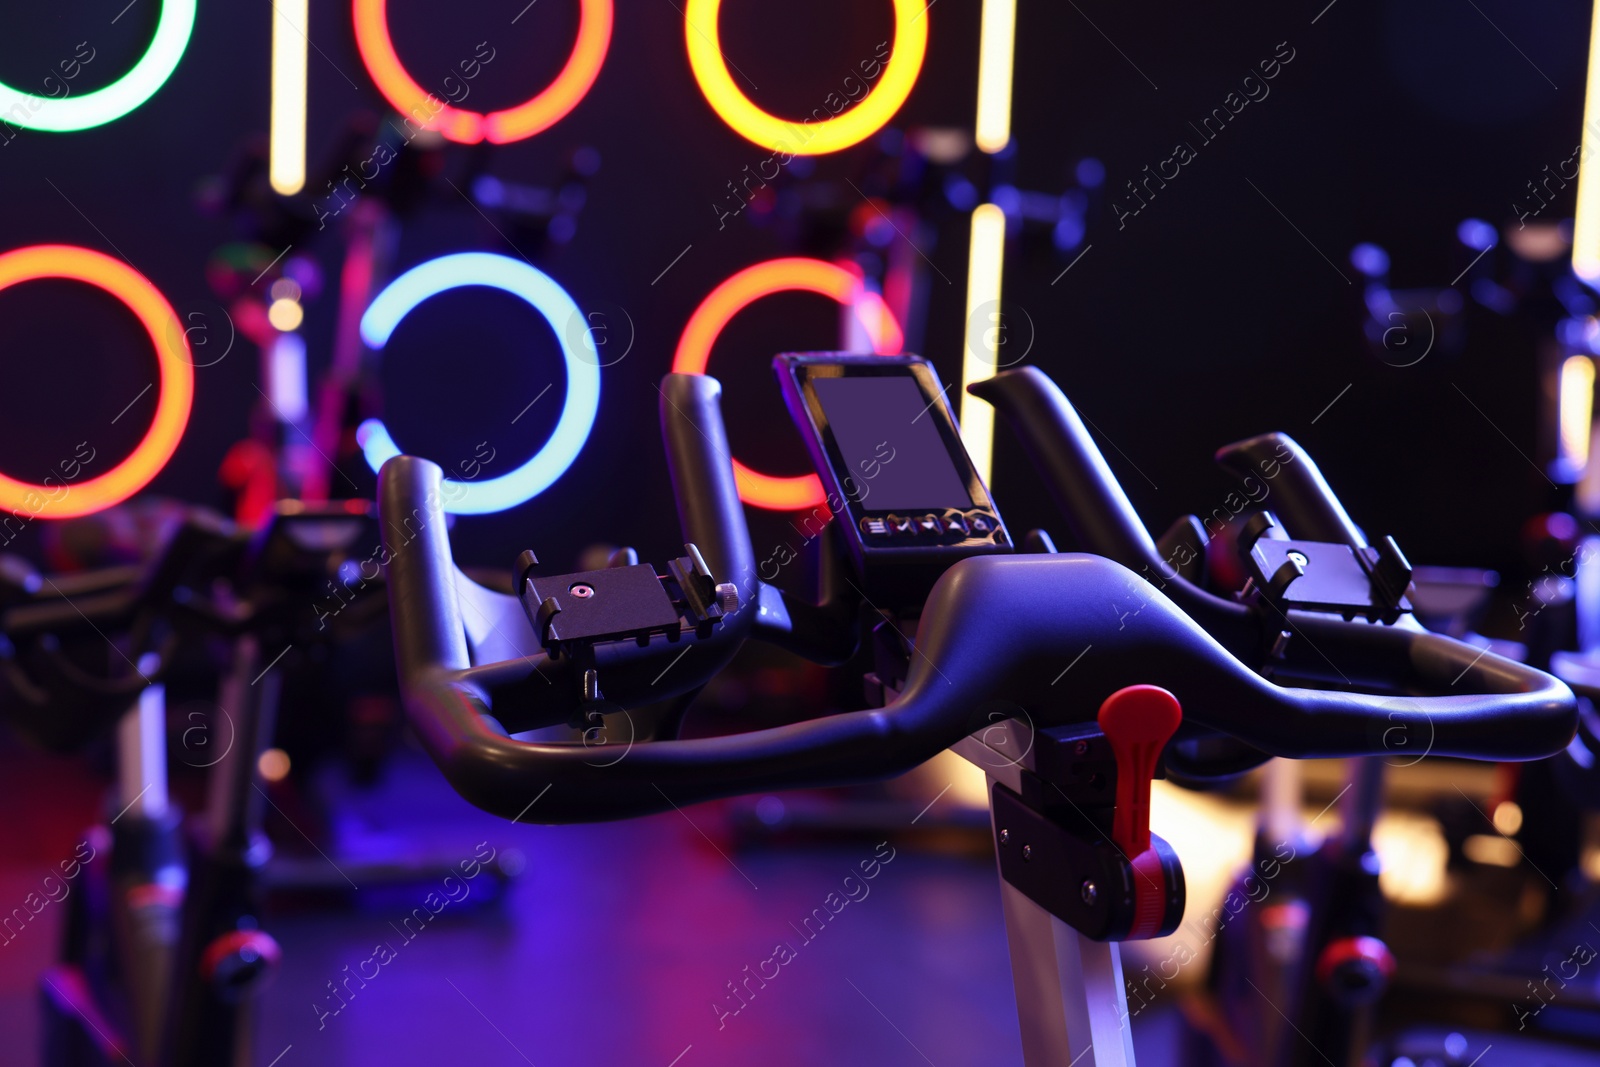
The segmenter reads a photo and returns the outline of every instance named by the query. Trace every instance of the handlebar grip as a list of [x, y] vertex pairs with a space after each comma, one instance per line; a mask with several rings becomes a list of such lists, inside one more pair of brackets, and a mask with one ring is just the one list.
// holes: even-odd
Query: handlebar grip
[[993, 378], [968, 386], [970, 392], [993, 405], [1007, 419], [1077, 542], [1074, 547], [1118, 562], [1161, 589], [1236, 656], [1249, 657], [1261, 646], [1258, 622], [1242, 604], [1216, 597], [1180, 577], [1174, 564], [1166, 560], [1068, 398], [1054, 381], [1032, 366], [999, 372]]
[[1265, 471], [1276, 465], [1277, 474], [1271, 477], [1270, 510], [1283, 522], [1290, 537], [1310, 541], [1344, 544], [1356, 549], [1367, 547], [1366, 537], [1349, 515], [1309, 454], [1287, 434], [1273, 432], [1228, 445], [1216, 451], [1215, 459], [1223, 467], [1243, 479], [1265, 476]]
[[1043, 372], [1032, 366], [1003, 372], [968, 387], [969, 392], [993, 405], [1011, 424], [1032, 464], [1040, 473], [1080, 549], [1114, 560], [1132, 569], [1153, 568], [1159, 575], [1168, 571], [1151, 536], [1068, 398]]
[[683, 536], [699, 548], [717, 582], [735, 582], [739, 591], [739, 607], [722, 625], [745, 629], [754, 615], [759, 582], [748, 528], [733, 472], [731, 454], [720, 409], [721, 384], [710, 376], [673, 373], [664, 376], [660, 388], [660, 419]]
[[735, 478], [721, 408], [721, 384], [710, 376], [672, 373], [664, 377], [660, 387], [660, 413], [669, 466], [684, 538], [699, 547], [717, 581], [732, 581], [739, 590], [739, 608], [723, 622], [723, 627], [777, 645], [815, 662], [833, 664], [845, 662], [857, 648], [853, 605], [836, 601], [814, 606], [761, 580]]
[[466, 632], [459, 603], [443, 576], [455, 575], [440, 489], [443, 471], [434, 463], [404, 454], [386, 462], [380, 472], [379, 501], [384, 537], [384, 559], [397, 664], [403, 685], [413, 682], [406, 675], [421, 670], [463, 670], [470, 666]]

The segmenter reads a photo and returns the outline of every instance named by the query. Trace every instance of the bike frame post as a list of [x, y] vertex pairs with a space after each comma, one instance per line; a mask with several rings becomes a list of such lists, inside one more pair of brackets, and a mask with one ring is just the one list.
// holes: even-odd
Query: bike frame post
[[[119, 719], [115, 739], [117, 762], [116, 815], [110, 820], [113, 891], [109, 916], [130, 1007], [130, 1035], [135, 1052], [145, 1058], [153, 1058], [159, 1047], [169, 1000], [171, 967], [178, 940], [179, 917], [186, 881], [182, 861], [180, 817], [170, 804], [168, 788], [165, 693], [163, 685], [152, 682], [141, 691], [135, 704]], [[149, 652], [139, 659], [138, 670], [148, 678], [160, 669], [159, 659]]]
[[[1002, 877], [1001, 894], [1026, 1067], [1134, 1067], [1135, 1061], [1118, 943], [1093, 941], [1050, 913]], [[1010, 720], [963, 740], [952, 749], [985, 772], [990, 798], [996, 783], [1021, 791], [1020, 768], [1032, 770], [1032, 728], [1017, 720]], [[1002, 828], [992, 825], [997, 851]]]

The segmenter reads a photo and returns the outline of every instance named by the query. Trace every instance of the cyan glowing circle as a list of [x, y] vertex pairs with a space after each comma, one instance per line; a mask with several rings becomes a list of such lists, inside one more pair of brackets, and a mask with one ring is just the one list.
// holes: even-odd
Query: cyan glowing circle
[[124, 116], [147, 101], [169, 79], [185, 51], [191, 37], [196, 15], [197, 0], [163, 0], [157, 29], [145, 55], [120, 79], [98, 90], [75, 96], [54, 97], [31, 94], [0, 83], [0, 119], [14, 126], [54, 132], [72, 132], [96, 127]]
[[[564, 405], [553, 434], [536, 455], [516, 469], [498, 477], [470, 482], [445, 478], [442, 493], [444, 510], [453, 514], [487, 514], [509, 509], [532, 499], [556, 481], [577, 457], [592, 431], [599, 404], [600, 370], [596, 360], [581, 358], [567, 342], [568, 324], [584, 320], [580, 309], [563, 288], [549, 276], [524, 262], [491, 253], [458, 253], [427, 261], [396, 278], [374, 299], [361, 320], [361, 335], [369, 348], [382, 349], [402, 319], [426, 299], [452, 289], [473, 285], [495, 288], [524, 299], [549, 322], [565, 359], [567, 390]], [[363, 422], [356, 435], [372, 471], [402, 452], [380, 419]]]

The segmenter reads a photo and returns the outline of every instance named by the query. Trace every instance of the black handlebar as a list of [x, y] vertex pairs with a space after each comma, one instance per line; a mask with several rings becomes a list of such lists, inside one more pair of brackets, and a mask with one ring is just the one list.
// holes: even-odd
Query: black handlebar
[[[294, 644], [340, 638], [370, 625], [375, 611], [386, 615], [377, 571], [363, 572], [353, 587], [339, 564], [360, 561], [376, 566], [377, 534], [371, 504], [351, 501], [317, 506], [282, 500], [264, 526], [252, 534], [203, 509], [188, 509], [144, 566], [106, 568], [69, 575], [39, 576], [17, 560], [0, 564], [0, 710], [38, 740], [57, 750], [76, 748], [125, 711], [138, 692], [165, 674], [168, 658], [189, 634], [234, 637], [251, 633]], [[145, 653], [156, 652], [154, 668], [146, 664]], [[334, 581], [342, 582], [344, 596], [335, 592]], [[101, 659], [104, 670], [85, 668]]]
[[231, 523], [196, 509], [176, 527], [152, 562], [146, 567], [118, 566], [76, 575], [45, 577], [34, 575], [26, 582], [27, 596], [14, 588], [13, 595], [0, 598], [10, 602], [0, 613], [0, 630], [14, 643], [42, 634], [66, 636], [84, 631], [98, 637], [127, 628], [143, 611], [167, 601], [197, 560], [237, 536]]
[[[1298, 611], [1266, 618], [1235, 600], [1222, 598], [1185, 580], [1163, 557], [1066, 395], [1036, 367], [1005, 371], [969, 390], [993, 404], [1011, 425], [1081, 547], [1124, 564], [1161, 590], [1236, 657], [1275, 676], [1325, 684], [1430, 694], [1503, 691], [1507, 667], [1525, 676], [1516, 684], [1530, 690], [1544, 685], [1549, 676], [1409, 623], [1395, 626], [1357, 625], [1326, 614]], [[1292, 535], [1359, 546], [1367, 542], [1307, 453], [1285, 435], [1269, 433], [1219, 451], [1218, 460], [1241, 477], [1271, 471], [1271, 502]], [[1265, 654], [1281, 631], [1295, 634], [1278, 661]], [[1552, 735], [1542, 740], [1552, 752], [1565, 745]], [[1439, 667], [1444, 660], [1456, 666], [1446, 675]]]
[[1309, 454], [1287, 434], [1268, 433], [1226, 446], [1215, 453], [1218, 464], [1243, 479], [1262, 479], [1264, 470], [1273, 470], [1270, 491], [1273, 510], [1299, 538], [1347, 545], [1359, 549], [1368, 545], [1364, 533], [1351, 518]]
[[739, 589], [740, 605], [735, 615], [723, 623], [724, 633], [758, 637], [821, 664], [838, 664], [849, 658], [856, 648], [855, 604], [845, 597], [833, 597], [819, 605], [807, 603], [761, 580], [735, 481], [721, 472], [731, 470], [730, 450], [720, 410], [721, 386], [716, 379], [703, 375], [669, 374], [662, 380], [660, 411], [664, 438], [684, 539], [697, 545], [719, 581], [733, 581]]
[[1137, 572], [1161, 575], [1171, 568], [1162, 560], [1157, 546], [1076, 411], [1056, 385], [1038, 369], [1030, 366], [1008, 371], [968, 386], [968, 392], [992, 404], [1013, 426], [1031, 463], [1041, 474], [1079, 548], [1117, 562]]
[[[1297, 628], [1311, 640], [1341, 640], [1339, 649], [1359, 653], [1392, 686], [1448, 696], [1394, 697], [1277, 686], [1252, 670], [1160, 589], [1111, 559], [1079, 554], [970, 558], [950, 568], [930, 593], [905, 687], [888, 706], [726, 737], [638, 743], [624, 749], [516, 741], [503, 732], [568, 721], [581, 709], [581, 689], [571, 661], [526, 648], [516, 659], [472, 665], [461, 605], [491, 603], [451, 561], [437, 465], [404, 455], [387, 462], [380, 475], [380, 509], [402, 695], [418, 735], [458, 793], [493, 814], [542, 822], [586, 822], [647, 814], [685, 803], [770, 789], [867, 781], [903, 772], [986, 725], [1016, 716], [1042, 727], [1087, 720], [1110, 692], [1136, 682], [1161, 685], [1183, 700], [1185, 717], [1275, 754], [1298, 757], [1423, 753], [1498, 760], [1539, 758], [1560, 749], [1573, 733], [1576, 711], [1571, 691], [1545, 674], [1436, 635], [1311, 618]], [[762, 621], [764, 603], [784, 604], [787, 619], [807, 609], [759, 583], [727, 451], [714, 380], [673, 375], [662, 386], [665, 435], [685, 536], [741, 587], [741, 608], [707, 638], [694, 633], [596, 645], [595, 662], [607, 700], [624, 707], [661, 700], [701, 685], [720, 669], [746, 636], [805, 646], [794, 629]], [[1057, 458], [1052, 486], [1078, 517], [1102, 505], [1111, 515], [1082, 521], [1098, 548], [1131, 563], [1161, 563], [1153, 544], [1073, 413], [1037, 387], [1038, 372], [1011, 373], [994, 381], [1034, 381], [1034, 388], [984, 387], [988, 398], [1011, 399], [1045, 455]], [[1248, 610], [1173, 580], [1166, 587], [1221, 613], [1243, 637], [1255, 618]], [[508, 626], [522, 613], [515, 599], [497, 595]]]

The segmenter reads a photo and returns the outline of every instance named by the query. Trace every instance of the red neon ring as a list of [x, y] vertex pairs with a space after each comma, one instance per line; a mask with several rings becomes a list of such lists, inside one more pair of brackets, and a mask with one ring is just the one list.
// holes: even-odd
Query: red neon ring
[[[194, 386], [193, 360], [184, 330], [172, 307], [156, 287], [127, 264], [103, 254], [75, 246], [43, 245], [22, 248], [0, 255], [0, 290], [26, 281], [48, 278], [66, 278], [95, 286], [120, 299], [139, 318], [156, 349], [160, 373], [156, 412], [149, 431], [134, 451], [109, 472], [81, 483], [31, 484], [0, 475], [0, 509], [35, 517], [65, 519], [91, 514], [124, 501], [149, 483], [172, 457], [184, 431], [192, 406]], [[65, 487], [66, 495], [51, 499]]]
[[[872, 341], [875, 355], [897, 355], [904, 345], [903, 331], [879, 295], [865, 288], [859, 274], [837, 265], [820, 260], [796, 257], [776, 259], [752, 266], [731, 276], [710, 293], [691, 316], [679, 341], [672, 367], [673, 373], [704, 374], [716, 338], [738, 312], [762, 297], [784, 291], [811, 291], [851, 307]], [[740, 498], [748, 504], [771, 510], [801, 510], [825, 503], [825, 495], [816, 474], [791, 477], [771, 476], [752, 470], [736, 459], [732, 460]]]
[[[562, 71], [544, 90], [518, 106], [485, 114], [440, 103], [439, 109], [429, 112], [429, 102], [438, 100], [412, 78], [394, 48], [387, 22], [387, 0], [353, 0], [353, 18], [356, 42], [361, 58], [379, 91], [398, 112], [458, 143], [507, 143], [533, 136], [558, 122], [581, 101], [599, 74], [608, 49], [613, 21], [613, 0], [581, 0], [580, 23], [573, 51]], [[429, 115], [421, 119], [419, 110]]]

